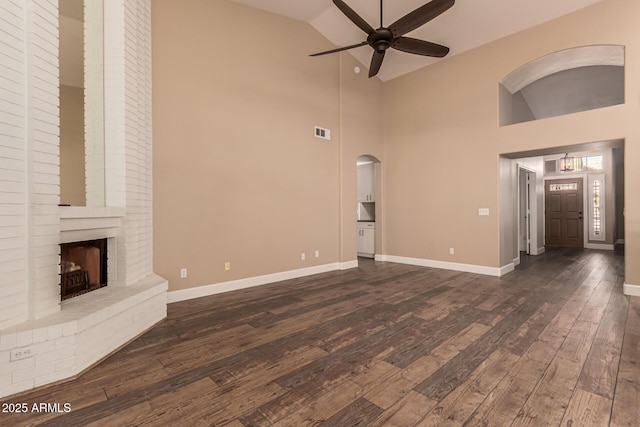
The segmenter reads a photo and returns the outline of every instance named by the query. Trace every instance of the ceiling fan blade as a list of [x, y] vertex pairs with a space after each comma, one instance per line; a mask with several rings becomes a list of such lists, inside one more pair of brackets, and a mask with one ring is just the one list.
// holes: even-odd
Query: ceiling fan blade
[[445, 46], [430, 42], [413, 38], [405, 37], [399, 37], [392, 42], [391, 47], [404, 52], [420, 55], [440, 58], [446, 56], [449, 52], [449, 48]]
[[370, 78], [376, 75], [380, 69], [383, 59], [384, 59], [385, 51], [380, 51], [374, 50], [374, 52], [372, 58], [368, 76]]
[[392, 32], [394, 37], [399, 37], [423, 25], [441, 14], [453, 6], [456, 0], [432, 0], [432, 1], [418, 8], [391, 24], [389, 28]]
[[361, 17], [342, 0], [333, 0], [333, 3], [342, 11], [344, 15], [352, 21], [352, 22], [366, 33], [370, 34], [376, 31]]
[[326, 51], [321, 52], [308, 55], [313, 57], [342, 51], [362, 46], [366, 45], [369, 43], [367, 41], [363, 41], [363, 42], [356, 44], [348, 46], [342, 47], [337, 48]]

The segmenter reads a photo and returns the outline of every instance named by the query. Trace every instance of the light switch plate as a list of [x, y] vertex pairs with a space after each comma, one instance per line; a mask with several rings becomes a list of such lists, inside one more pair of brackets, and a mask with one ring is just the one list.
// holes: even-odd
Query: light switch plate
[[481, 216], [489, 216], [489, 209], [487, 208], [479, 208], [478, 211], [478, 215]]

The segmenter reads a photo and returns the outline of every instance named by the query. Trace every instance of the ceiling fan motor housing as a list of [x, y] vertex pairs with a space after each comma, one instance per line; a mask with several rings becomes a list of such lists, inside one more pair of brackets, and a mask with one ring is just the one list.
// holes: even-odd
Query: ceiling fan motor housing
[[379, 28], [368, 36], [367, 41], [369, 45], [379, 52], [384, 52], [390, 47], [393, 40], [393, 35], [391, 31], [387, 28]]

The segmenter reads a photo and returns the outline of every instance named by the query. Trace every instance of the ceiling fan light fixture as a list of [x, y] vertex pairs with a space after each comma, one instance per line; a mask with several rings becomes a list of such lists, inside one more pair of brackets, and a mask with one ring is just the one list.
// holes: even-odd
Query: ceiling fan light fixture
[[560, 159], [559, 160], [559, 166], [560, 172], [570, 172], [574, 170], [574, 157], [570, 156], [569, 157], [567, 152], [564, 157]]

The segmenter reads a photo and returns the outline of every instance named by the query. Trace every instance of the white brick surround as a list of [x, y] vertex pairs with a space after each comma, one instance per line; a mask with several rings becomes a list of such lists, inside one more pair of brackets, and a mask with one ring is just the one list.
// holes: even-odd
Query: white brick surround
[[[58, 0], [0, 1], [0, 175], [0, 398], [75, 376], [166, 316], [167, 281], [153, 274], [152, 260], [151, 41], [150, 0], [105, 0], [105, 178], [106, 207], [59, 207], [58, 6]], [[108, 286], [60, 304], [59, 243], [101, 237], [108, 238]], [[12, 362], [11, 353], [17, 349], [30, 349], [33, 356]]]

